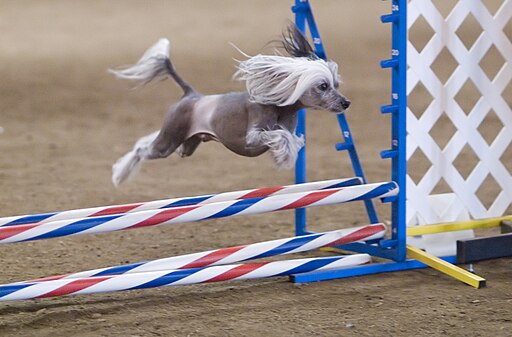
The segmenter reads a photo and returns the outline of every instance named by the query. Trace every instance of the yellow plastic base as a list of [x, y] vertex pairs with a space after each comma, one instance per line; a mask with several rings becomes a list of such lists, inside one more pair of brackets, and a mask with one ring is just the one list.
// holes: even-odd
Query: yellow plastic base
[[473, 220], [461, 222], [457, 222], [441, 224], [429, 225], [410, 227], [407, 228], [407, 236], [416, 236], [428, 234], [434, 234], [444, 232], [464, 230], [480, 228], [486, 228], [499, 226], [501, 221], [506, 220], [512, 220], [512, 216], [503, 216], [505, 217], [494, 218], [479, 220]]
[[441, 272], [459, 280], [478, 289], [486, 286], [486, 280], [483, 278], [445, 261], [437, 257], [427, 253], [418, 248], [407, 245], [406, 248], [408, 257], [419, 261]]
[[[412, 246], [408, 245], [406, 247], [408, 257], [429, 266], [434, 269], [474, 287], [478, 289], [483, 287], [487, 284], [485, 279], [441, 259]], [[321, 251], [337, 253], [346, 253], [343, 250], [332, 247], [325, 247], [320, 249]]]

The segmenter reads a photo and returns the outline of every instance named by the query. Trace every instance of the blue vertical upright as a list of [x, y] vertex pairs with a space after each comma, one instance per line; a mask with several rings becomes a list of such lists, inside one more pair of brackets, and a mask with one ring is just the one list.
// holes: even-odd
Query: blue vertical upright
[[[291, 8], [295, 15], [296, 26], [306, 35], [306, 24], [311, 34], [316, 55], [322, 59], [326, 59], [326, 54], [310, 5], [308, 0], [295, 0], [295, 5]], [[337, 114], [338, 123], [342, 132], [343, 142], [336, 144], [335, 148], [339, 151], [348, 151], [355, 175], [361, 178], [363, 183], [367, 182], [354, 144], [347, 120], [344, 113]], [[298, 184], [306, 182], [306, 147], [303, 147], [300, 152], [296, 164], [296, 168], [295, 183]], [[306, 209], [298, 209], [295, 211], [296, 225], [296, 235], [303, 235], [308, 233], [306, 226]], [[298, 112], [298, 123], [296, 133], [302, 135], [306, 138], [306, 130], [305, 126], [306, 118], [305, 110], [303, 109]], [[378, 223], [378, 218], [372, 200], [364, 200], [370, 223]]]
[[392, 24], [392, 46], [390, 59], [381, 61], [381, 68], [391, 68], [392, 85], [391, 92], [391, 104], [380, 107], [383, 114], [391, 114], [392, 122], [392, 133], [391, 150], [386, 150], [381, 152], [381, 157], [391, 159], [392, 163], [392, 180], [398, 183], [400, 191], [397, 197], [392, 199], [392, 245], [396, 250], [395, 261], [405, 261], [406, 257], [406, 174], [407, 170], [406, 149], [406, 115], [407, 103], [406, 80], [407, 62], [406, 58], [407, 30], [407, 0], [392, 0], [392, 13], [381, 17], [381, 22]]
[[[299, 151], [295, 169], [295, 184], [306, 183], [306, 146], [305, 146]], [[306, 10], [303, 5], [303, 1], [295, 0], [295, 5], [292, 9], [296, 16], [296, 25], [301, 32], [305, 32], [306, 18]], [[300, 208], [295, 210], [295, 229], [296, 235], [303, 235], [307, 233], [306, 228], [306, 209]], [[306, 131], [305, 124], [306, 122], [305, 109], [298, 110], [298, 121], [296, 131], [297, 135], [303, 135], [305, 142], [306, 140]]]

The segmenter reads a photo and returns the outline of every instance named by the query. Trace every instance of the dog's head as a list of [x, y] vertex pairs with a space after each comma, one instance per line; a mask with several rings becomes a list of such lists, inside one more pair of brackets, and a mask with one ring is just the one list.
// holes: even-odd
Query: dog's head
[[350, 106], [350, 101], [338, 91], [340, 81], [338, 73], [338, 65], [332, 61], [326, 61], [317, 57], [309, 43], [295, 25], [291, 24], [283, 35], [282, 43], [284, 48], [292, 57], [277, 55], [257, 55], [239, 63], [238, 70], [235, 76], [246, 81], [246, 86], [252, 101], [263, 104], [269, 104], [283, 106], [299, 103], [304, 107], [321, 109], [336, 112], [343, 112]]
[[283, 34], [282, 43], [283, 48], [292, 56], [298, 58], [304, 58], [314, 62], [320, 63], [323, 67], [329, 69], [330, 76], [325, 72], [326, 78], [322, 79], [318, 79], [318, 81], [309, 83], [309, 87], [300, 99], [300, 101], [305, 107], [318, 108], [335, 112], [344, 112], [350, 105], [350, 101], [338, 91], [340, 80], [338, 73], [338, 65], [334, 62], [330, 60], [326, 61], [321, 60], [315, 53], [308, 41], [296, 25], [290, 22]]
[[330, 111], [335, 113], [344, 112], [350, 105], [350, 101], [338, 91], [340, 81], [337, 72], [337, 64], [330, 61], [317, 60], [323, 62], [322, 67], [327, 67], [330, 71], [329, 77], [326, 71], [324, 76], [319, 76], [311, 81], [304, 81], [303, 85], [307, 88], [299, 99], [299, 101], [304, 107], [313, 108]]

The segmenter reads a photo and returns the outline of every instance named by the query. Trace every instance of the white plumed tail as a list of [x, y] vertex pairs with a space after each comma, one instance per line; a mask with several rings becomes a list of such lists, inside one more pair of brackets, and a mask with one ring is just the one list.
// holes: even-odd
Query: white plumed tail
[[143, 154], [148, 151], [148, 149], [159, 133], [159, 131], [155, 131], [154, 133], [150, 134], [139, 139], [135, 144], [133, 149], [122, 157], [117, 160], [112, 167], [112, 182], [116, 187], [126, 180], [134, 176], [138, 171], [140, 167], [142, 159], [144, 161]]
[[168, 39], [162, 38], [158, 42], [148, 49], [136, 64], [123, 67], [114, 70], [110, 68], [109, 72], [113, 73], [116, 77], [130, 80], [143, 81], [144, 84], [156, 79], [162, 80], [169, 76], [169, 74], [166, 63], [169, 59], [170, 43]]

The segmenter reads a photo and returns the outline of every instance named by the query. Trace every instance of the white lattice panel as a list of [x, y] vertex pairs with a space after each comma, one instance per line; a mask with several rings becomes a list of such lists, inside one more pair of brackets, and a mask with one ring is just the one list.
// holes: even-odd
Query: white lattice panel
[[[461, 0], [453, 3], [452, 8], [441, 10], [435, 6], [448, 6], [449, 1], [411, 0], [408, 6], [408, 26], [409, 34], [416, 24], [423, 24], [427, 32], [432, 30], [432, 37], [424, 37], [424, 47], [416, 43], [416, 48], [410, 34], [407, 46], [408, 69], [407, 74], [407, 91], [409, 99], [407, 115], [407, 157], [409, 170], [419, 166], [413, 161], [420, 157], [423, 161], [420, 177], [417, 172], [409, 171], [407, 178], [407, 223], [412, 226], [420, 216], [426, 224], [447, 220], [439, 218], [429, 205], [428, 197], [442, 185], [457, 196], [458, 200], [450, 211], [454, 218], [465, 208], [473, 218], [484, 218], [500, 216], [512, 208], [512, 177], [511, 173], [512, 139], [512, 84], [512, 31], [512, 0], [504, 0], [498, 7], [489, 9], [484, 0]], [[448, 66], [450, 62], [454, 63], [452, 72], [441, 79], [432, 68]], [[460, 36], [467, 27], [469, 31], [477, 31], [473, 41], [463, 41]], [[492, 55], [490, 64], [496, 71], [490, 75], [481, 66]], [[446, 140], [442, 140], [434, 130], [439, 127], [444, 128]], [[421, 96], [425, 103], [420, 107], [412, 100]], [[485, 125], [492, 116], [494, 123], [490, 128]], [[423, 94], [411, 95], [417, 90], [423, 90]], [[472, 102], [469, 108], [465, 106], [467, 102]], [[491, 188], [484, 187], [490, 184]]]

